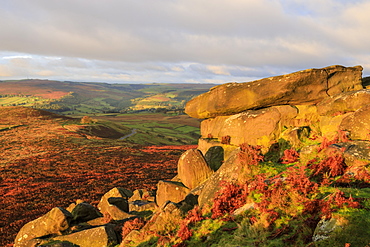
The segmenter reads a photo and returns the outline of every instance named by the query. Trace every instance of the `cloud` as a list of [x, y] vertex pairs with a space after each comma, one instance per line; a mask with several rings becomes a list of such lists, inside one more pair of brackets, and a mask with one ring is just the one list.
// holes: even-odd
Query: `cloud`
[[[266, 77], [313, 67], [322, 67], [334, 64], [342, 64], [348, 66], [361, 64], [365, 67], [364, 74], [370, 74], [369, 57], [370, 52], [368, 27], [370, 23], [370, 3], [365, 0], [326, 0], [216, 0], [210, 1], [189, 0], [185, 1], [175, 0], [142, 1], [124, 0], [69, 0], [59, 1], [37, 0], [4, 0], [0, 12], [0, 51], [8, 55], [0, 63], [4, 75], [24, 76], [28, 74], [39, 76], [43, 74], [68, 80], [72, 78], [82, 80], [150, 82], [217, 81], [244, 81], [257, 77]], [[13, 53], [24, 58], [24, 64], [17, 68]]]

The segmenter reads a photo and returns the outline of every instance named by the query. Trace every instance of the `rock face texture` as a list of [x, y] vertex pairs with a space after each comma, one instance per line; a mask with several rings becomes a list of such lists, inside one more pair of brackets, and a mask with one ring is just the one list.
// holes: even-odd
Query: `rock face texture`
[[55, 237], [54, 240], [67, 241], [81, 247], [106, 247], [111, 246], [117, 244], [117, 237], [112, 225], [108, 226], [102, 226], [93, 228], [78, 232], [62, 236]]
[[183, 154], [180, 158], [178, 164], [178, 177], [186, 187], [190, 189], [194, 188], [211, 176], [213, 172], [210, 167], [205, 160], [202, 154], [199, 150], [195, 149], [190, 149]]
[[23, 247], [30, 246], [29, 240], [33, 242], [33, 243], [37, 243], [37, 238], [53, 234], [61, 234], [61, 232], [65, 230], [69, 227], [69, 223], [73, 216], [67, 210], [57, 207], [56, 207], [43, 216], [30, 222], [23, 226], [19, 232], [16, 237], [14, 247]]
[[190, 189], [186, 187], [183, 183], [179, 182], [167, 181], [162, 180], [158, 182], [157, 189], [156, 202], [158, 206], [160, 206], [164, 205], [167, 201], [171, 201], [177, 203], [185, 199], [186, 195], [190, 192]]
[[340, 125], [340, 129], [344, 131], [348, 131], [349, 133], [350, 138], [354, 140], [370, 140], [370, 105], [366, 105], [360, 109], [354, 112], [354, 113], [347, 116], [343, 119]]
[[258, 110], [249, 110], [229, 116], [220, 116], [202, 121], [201, 126], [201, 133], [202, 137], [206, 137], [210, 135], [214, 138], [222, 139], [223, 136], [230, 136], [230, 144], [238, 146], [243, 143], [248, 143], [251, 145], [259, 145], [271, 139], [276, 139], [277, 135], [281, 132], [281, 128], [284, 126], [287, 119], [293, 119], [297, 114], [297, 109], [286, 104], [285, 106], [271, 107]]
[[253, 109], [263, 108], [276, 105], [314, 104], [329, 96], [332, 96], [343, 92], [359, 90], [362, 89], [362, 66], [350, 67], [345, 67], [337, 65], [319, 69], [310, 69], [297, 72], [291, 74], [273, 77], [245, 83], [230, 83], [214, 87], [207, 93], [198, 96], [187, 103], [185, 111], [189, 116], [196, 118], [209, 118], [218, 116], [235, 114], [246, 110]]

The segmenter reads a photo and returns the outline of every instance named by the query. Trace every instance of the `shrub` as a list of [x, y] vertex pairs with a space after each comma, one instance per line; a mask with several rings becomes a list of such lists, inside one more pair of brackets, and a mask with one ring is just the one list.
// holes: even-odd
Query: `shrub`
[[296, 150], [292, 149], [285, 149], [284, 152], [283, 156], [280, 160], [281, 163], [284, 164], [288, 164], [297, 162], [299, 159], [299, 154]]
[[222, 136], [221, 141], [222, 144], [226, 144], [229, 145], [231, 140], [231, 137], [228, 135], [224, 136]]
[[127, 236], [132, 230], [139, 230], [143, 227], [145, 223], [143, 219], [141, 218], [136, 218], [132, 220], [130, 220], [125, 222], [123, 227], [122, 230], [122, 236], [123, 238]]
[[246, 203], [247, 190], [246, 186], [239, 185], [228, 182], [221, 182], [221, 189], [217, 193], [215, 197], [213, 206], [211, 210], [213, 219], [218, 218], [228, 213], [231, 213]]

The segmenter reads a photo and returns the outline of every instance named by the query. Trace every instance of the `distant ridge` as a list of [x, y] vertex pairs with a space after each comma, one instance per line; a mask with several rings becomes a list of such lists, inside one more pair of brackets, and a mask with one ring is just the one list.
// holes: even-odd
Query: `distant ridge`
[[64, 115], [75, 114], [88, 114], [114, 112], [120, 112], [161, 109], [170, 110], [179, 109], [183, 109], [187, 101], [194, 97], [207, 91], [215, 85], [213, 84], [117, 84], [82, 82], [58, 81], [51, 80], [29, 79], [22, 80], [0, 81], [0, 106], [27, 106], [59, 113]]

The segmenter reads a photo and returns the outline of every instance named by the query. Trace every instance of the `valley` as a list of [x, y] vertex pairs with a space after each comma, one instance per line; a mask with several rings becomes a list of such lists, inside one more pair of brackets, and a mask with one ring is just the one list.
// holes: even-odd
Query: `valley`
[[116, 84], [85, 82], [55, 81], [49, 80], [28, 79], [26, 80], [0, 81], [0, 106], [24, 106], [42, 109], [65, 115], [91, 114], [128, 112], [129, 113], [141, 111], [173, 111], [182, 112], [186, 102], [192, 98], [207, 91], [215, 85], [211, 84], [161, 84], [157, 83], [149, 84]]

